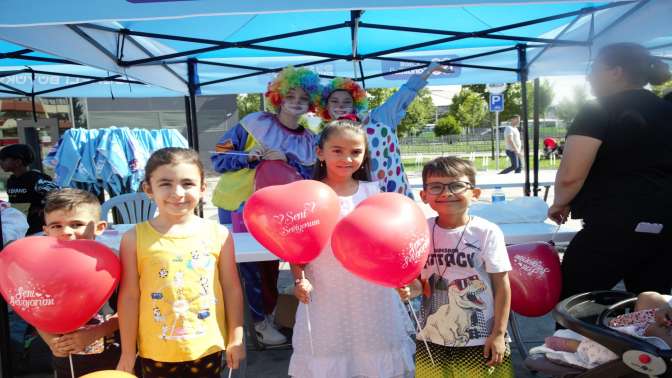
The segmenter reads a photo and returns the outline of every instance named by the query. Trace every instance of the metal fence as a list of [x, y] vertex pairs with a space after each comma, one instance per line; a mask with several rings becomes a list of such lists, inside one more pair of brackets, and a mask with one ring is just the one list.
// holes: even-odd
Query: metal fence
[[[429, 154], [442, 154], [469, 155], [473, 154], [494, 156], [495, 150], [495, 138], [491, 129], [475, 129], [469, 134], [458, 135], [434, 136], [428, 133], [418, 136], [400, 138], [399, 143], [403, 155], [420, 153]], [[548, 137], [552, 137], [557, 141], [564, 141], [566, 133], [566, 129], [562, 128], [540, 128], [539, 148], [543, 151], [543, 140]], [[503, 134], [503, 128], [500, 128], [500, 133], [499, 137], [501, 154], [504, 154], [505, 144]], [[532, 131], [530, 126], [529, 144], [532, 152]]]

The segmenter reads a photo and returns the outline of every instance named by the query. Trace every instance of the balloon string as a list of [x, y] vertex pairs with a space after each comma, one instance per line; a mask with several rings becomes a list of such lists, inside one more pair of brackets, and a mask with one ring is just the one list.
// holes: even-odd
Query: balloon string
[[409, 299], [406, 302], [408, 306], [411, 313], [412, 314], [417, 326], [418, 334], [421, 338], [424, 344], [429, 356], [432, 366], [436, 366], [430, 350], [428, 344], [428, 343], [425, 337], [422, 333], [422, 330], [419, 321], [411, 303]]
[[[312, 327], [310, 319], [309, 305], [305, 303], [306, 314], [307, 326], [308, 330], [309, 342], [310, 343], [311, 355], [313, 356], [315, 355], [314, 350], [312, 334]], [[302, 270], [301, 275], [302, 279], [305, 279], [305, 272], [303, 271]]]
[[76, 378], [74, 368], [72, 357], [72, 355], [73, 354], [69, 353], [68, 358], [69, 358], [69, 362], [71, 374], [71, 378]]

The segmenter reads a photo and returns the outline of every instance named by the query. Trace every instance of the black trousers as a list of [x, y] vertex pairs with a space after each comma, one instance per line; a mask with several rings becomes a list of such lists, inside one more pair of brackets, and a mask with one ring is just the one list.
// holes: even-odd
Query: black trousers
[[628, 291], [638, 294], [644, 291], [654, 291], [669, 295], [672, 288], [672, 233], [670, 229], [672, 225], [668, 224], [661, 234], [638, 233], [634, 231], [634, 225], [619, 227], [587, 224], [573, 239], [564, 256], [562, 264], [562, 275], [563, 281], [562, 298], [585, 292], [600, 290], [608, 290], [614, 287], [619, 281], [623, 280]]

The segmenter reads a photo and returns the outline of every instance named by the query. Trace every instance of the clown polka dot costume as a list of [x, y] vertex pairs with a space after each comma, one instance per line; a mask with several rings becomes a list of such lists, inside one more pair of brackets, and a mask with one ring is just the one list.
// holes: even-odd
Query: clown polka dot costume
[[382, 191], [400, 193], [412, 198], [412, 192], [402, 164], [398, 138], [396, 131], [399, 124], [406, 114], [406, 110], [417, 94], [427, 83], [419, 75], [415, 75], [383, 104], [371, 111], [363, 126], [366, 131], [369, 142], [371, 161], [371, 179], [378, 182]]
[[351, 79], [343, 78], [336, 78], [324, 87], [322, 95], [322, 103], [318, 113], [327, 122], [331, 120], [327, 107], [328, 98], [334, 91], [341, 90], [349, 92], [353, 99], [354, 111], [359, 115], [368, 138], [371, 161], [371, 181], [377, 181], [382, 192], [396, 192], [413, 198], [409, 183], [403, 168], [396, 129], [406, 114], [406, 110], [418, 93], [427, 83], [426, 79], [421, 75], [415, 75], [383, 104], [367, 114], [363, 114], [368, 104], [365, 91]]

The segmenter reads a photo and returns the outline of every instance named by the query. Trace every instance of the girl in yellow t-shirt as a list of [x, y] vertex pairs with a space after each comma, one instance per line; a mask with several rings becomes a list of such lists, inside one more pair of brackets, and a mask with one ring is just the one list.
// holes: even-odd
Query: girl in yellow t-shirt
[[242, 293], [235, 263], [233, 240], [227, 229], [214, 222], [198, 218], [193, 212], [205, 192], [203, 168], [195, 151], [182, 148], [164, 148], [153, 153], [146, 165], [143, 189], [156, 203], [159, 214], [154, 219], [141, 223], [123, 236], [120, 249], [123, 271], [118, 304], [122, 349], [121, 357], [117, 369], [132, 373], [136, 355], [140, 357], [144, 377], [219, 377], [222, 369], [222, 356], [224, 349], [228, 368], [237, 369], [245, 354], [242, 341], [243, 335]]

